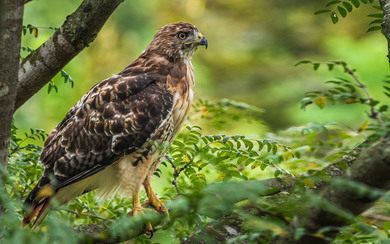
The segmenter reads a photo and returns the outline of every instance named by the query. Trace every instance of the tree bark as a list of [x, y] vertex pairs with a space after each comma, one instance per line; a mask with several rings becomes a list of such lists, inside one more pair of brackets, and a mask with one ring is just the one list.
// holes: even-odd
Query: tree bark
[[[10, 135], [16, 90], [19, 59], [20, 59], [20, 49], [24, 4], [24, 0], [2, 0], [0, 3], [1, 10], [0, 18], [0, 115], [1, 119], [0, 124], [0, 187], [4, 187], [3, 180], [3, 173], [6, 168], [7, 164], [8, 151], [10, 139]], [[0, 214], [5, 210], [0, 202]]]
[[113, 12], [123, 0], [84, 0], [76, 11], [67, 17], [66, 21], [63, 24], [48, 40], [24, 59], [21, 63], [19, 70], [19, 83], [17, 89], [17, 93], [15, 105], [15, 111], [21, 106], [53, 78], [66, 64], [86, 47], [94, 40], [104, 24]]
[[[390, 150], [390, 138], [384, 138], [367, 149], [363, 150], [353, 165], [349, 168], [344, 176], [333, 179], [331, 184], [321, 195], [323, 205], [313, 207], [310, 211], [303, 215], [295, 217], [290, 227], [290, 236], [281, 238], [276, 241], [277, 244], [292, 243], [306, 244], [307, 243], [328, 243], [337, 236], [339, 228], [350, 224], [354, 221], [354, 217], [362, 213], [373, 205], [390, 187]], [[298, 240], [294, 240], [294, 233], [297, 228], [301, 228], [305, 229], [305, 234]], [[325, 227], [331, 227], [329, 231], [322, 233], [325, 237], [318, 237], [313, 234]]]
[[1, 119], [0, 126], [0, 162], [2, 167], [6, 169], [8, 152], [13, 111], [14, 111], [14, 104], [16, 93], [16, 88], [18, 80], [18, 66], [19, 66], [22, 25], [24, 6], [24, 0], [4, 0], [4, 8], [1, 23], [0, 58], [0, 115]]

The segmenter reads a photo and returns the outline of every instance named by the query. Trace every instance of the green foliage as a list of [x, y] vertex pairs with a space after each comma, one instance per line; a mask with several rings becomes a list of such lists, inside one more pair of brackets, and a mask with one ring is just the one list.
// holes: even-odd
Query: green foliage
[[217, 176], [217, 181], [227, 181], [233, 178], [247, 180], [247, 178], [242, 172], [246, 168], [263, 170], [270, 166], [275, 168], [275, 177], [287, 172], [276, 165], [285, 160], [284, 155], [288, 152], [293, 156], [293, 152], [286, 146], [281, 144], [274, 140], [266, 139], [249, 139], [242, 135], [237, 135], [231, 136], [222, 134], [205, 136], [201, 134], [201, 128], [198, 126], [186, 126], [171, 146], [169, 153], [169, 158], [167, 162], [162, 164], [170, 163], [176, 171], [174, 177], [176, 178], [183, 172], [187, 179], [185, 182], [190, 183], [186, 188], [192, 189], [194, 187], [198, 188], [204, 186], [206, 182], [206, 173], [204, 173], [204, 168], [212, 168], [212, 170]]
[[[74, 82], [72, 78], [66, 71], [62, 70], [60, 72], [61, 77], [63, 77], [64, 83], [70, 82], [72, 89], [74, 86]], [[48, 95], [52, 90], [53, 88], [58, 94], [58, 88], [54, 82], [53, 81], [49, 81], [47, 87], [48, 85]]]
[[[351, 12], [355, 9], [359, 8], [363, 4], [373, 4], [375, 0], [332, 0], [327, 2], [324, 9], [319, 10], [314, 13], [315, 15], [329, 13], [332, 23], [335, 24], [338, 22], [340, 16], [344, 18]], [[380, 24], [370, 27], [367, 31], [368, 32], [376, 30], [381, 30], [380, 25], [383, 21], [383, 17], [382, 10], [380, 6], [375, 6], [374, 4], [373, 8], [382, 11], [377, 13], [369, 14], [368, 17], [377, 18], [368, 25]]]
[[29, 34], [33, 34], [36, 39], [38, 36], [38, 29], [46, 29], [55, 31], [59, 29], [55, 27], [37, 27], [31, 24], [27, 24], [25, 27], [23, 24], [22, 31], [23, 35], [26, 35], [28, 31]]
[[[62, 70], [60, 72], [61, 77], [63, 77], [64, 83], [70, 82], [72, 89], [74, 86], [74, 82], [72, 78], [66, 71]], [[47, 87], [48, 85], [48, 95], [52, 90], [53, 88], [58, 94], [58, 88], [54, 82], [53, 81], [49, 81]]]
[[[341, 67], [343, 72], [349, 76], [352, 80], [345, 78], [338, 78], [325, 82], [333, 87], [324, 91], [313, 91], [307, 92], [301, 102], [301, 108], [304, 109], [311, 104], [315, 104], [322, 110], [328, 103], [335, 104], [336, 102], [349, 105], [359, 103], [369, 107], [369, 111], [366, 111], [368, 119], [364, 122], [358, 130], [359, 133], [367, 130], [372, 132], [367, 138], [368, 141], [375, 142], [390, 132], [390, 128], [388, 120], [388, 115], [389, 105], [371, 97], [366, 85], [360, 80], [356, 74], [356, 70], [349, 68], [347, 63], [343, 61], [332, 61], [322, 64], [327, 66], [328, 70], [331, 71], [336, 67]], [[321, 65], [321, 63], [305, 60], [297, 63], [295, 66], [303, 64], [312, 64], [314, 71], [318, 70]], [[384, 94], [389, 97], [390, 86], [384, 85]], [[383, 82], [388, 85], [390, 81], [386, 80]], [[370, 118], [373, 123], [368, 123]]]

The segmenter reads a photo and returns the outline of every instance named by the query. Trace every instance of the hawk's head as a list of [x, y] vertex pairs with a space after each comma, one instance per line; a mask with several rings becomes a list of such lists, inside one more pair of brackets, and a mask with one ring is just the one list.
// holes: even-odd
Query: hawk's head
[[193, 25], [188, 23], [182, 22], [177, 22], [179, 23], [169, 24], [159, 29], [152, 42], [148, 46], [145, 51], [145, 53], [156, 53], [167, 58], [169, 60], [174, 60], [183, 59], [187, 60], [191, 59], [195, 51], [199, 45], [203, 45], [207, 48], [208, 44], [207, 40], [199, 30]]

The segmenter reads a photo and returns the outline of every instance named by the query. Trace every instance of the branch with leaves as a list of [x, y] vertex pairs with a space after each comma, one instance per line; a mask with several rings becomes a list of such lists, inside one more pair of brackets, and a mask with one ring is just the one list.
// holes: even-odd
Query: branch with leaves
[[[123, 0], [84, 0], [75, 12], [68, 16], [66, 20], [60, 28], [56, 29], [53, 35], [43, 44], [22, 60], [19, 71], [19, 85], [18, 85], [15, 109], [16, 110], [52, 79], [57, 73], [61, 71], [64, 66], [95, 39], [100, 30], [109, 17]], [[33, 30], [30, 32], [38, 34], [38, 28], [34, 26], [26, 26], [24, 30]]]

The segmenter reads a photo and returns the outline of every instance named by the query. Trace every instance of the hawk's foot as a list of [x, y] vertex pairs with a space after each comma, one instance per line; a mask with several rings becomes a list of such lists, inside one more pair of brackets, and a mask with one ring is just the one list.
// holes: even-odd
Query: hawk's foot
[[152, 206], [157, 212], [161, 213], [165, 213], [169, 220], [169, 212], [168, 210], [161, 200], [154, 194], [150, 194], [149, 198], [148, 196], [148, 201], [142, 204], [142, 207], [146, 208], [147, 207]]

